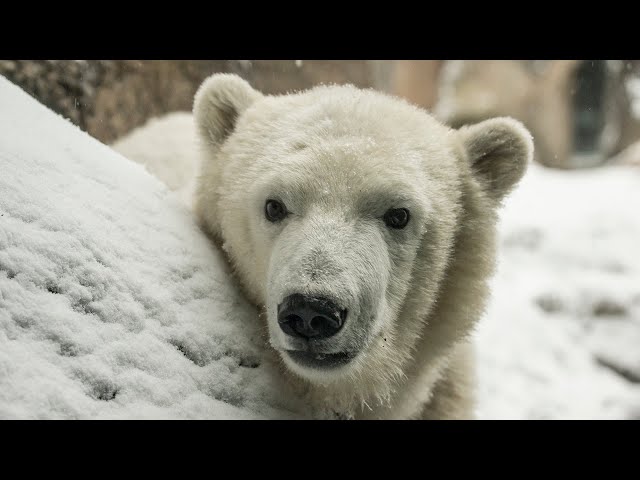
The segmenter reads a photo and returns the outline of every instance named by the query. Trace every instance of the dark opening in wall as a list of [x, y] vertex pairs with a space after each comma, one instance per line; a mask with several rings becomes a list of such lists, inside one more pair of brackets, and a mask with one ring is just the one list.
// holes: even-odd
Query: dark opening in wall
[[578, 67], [574, 75], [572, 93], [573, 131], [573, 145], [575, 153], [593, 153], [599, 150], [601, 138], [605, 123], [606, 62], [601, 60], [588, 60], [582, 62]]

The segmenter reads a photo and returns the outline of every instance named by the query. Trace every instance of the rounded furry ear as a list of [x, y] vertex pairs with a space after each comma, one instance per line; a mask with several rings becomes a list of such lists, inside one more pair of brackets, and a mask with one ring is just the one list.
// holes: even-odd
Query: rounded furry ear
[[532, 136], [522, 123], [509, 117], [497, 117], [473, 125], [462, 127], [459, 131], [475, 177], [479, 180], [489, 196], [498, 201], [507, 195], [523, 176], [529, 163], [532, 159], [534, 149]]
[[262, 94], [251, 87], [247, 82], [237, 75], [229, 74], [214, 74], [205, 80], [195, 94], [193, 112], [199, 135], [209, 147], [217, 147], [233, 132], [238, 118], [251, 104], [263, 96]]

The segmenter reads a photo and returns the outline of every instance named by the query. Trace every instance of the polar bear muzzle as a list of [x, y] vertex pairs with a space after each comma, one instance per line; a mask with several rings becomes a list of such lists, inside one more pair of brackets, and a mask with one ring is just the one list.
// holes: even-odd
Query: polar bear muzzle
[[281, 329], [288, 335], [305, 339], [317, 338], [321, 339], [333, 336], [343, 327], [347, 314], [347, 309], [341, 309], [332, 301], [326, 298], [309, 296], [300, 294], [294, 294], [287, 297], [278, 307], [278, 322]]
[[332, 353], [323, 353], [314, 349], [310, 341], [327, 339], [338, 333], [346, 322], [348, 310], [341, 308], [333, 301], [327, 298], [300, 294], [294, 294], [286, 297], [278, 306], [278, 323], [282, 331], [288, 336], [305, 341], [308, 349], [304, 350], [286, 350], [286, 354], [297, 363], [305, 367], [318, 368], [334, 368], [348, 363], [356, 355], [348, 352]]

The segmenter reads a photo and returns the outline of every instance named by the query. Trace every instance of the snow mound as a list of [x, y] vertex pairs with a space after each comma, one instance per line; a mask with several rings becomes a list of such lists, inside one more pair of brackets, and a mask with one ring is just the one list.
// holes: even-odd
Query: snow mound
[[0, 418], [291, 418], [297, 407], [284, 401], [275, 365], [262, 350], [264, 332], [257, 330], [256, 312], [233, 287], [222, 257], [198, 229], [191, 215], [175, 195], [139, 165], [114, 152], [40, 104], [0, 76], [0, 300]]

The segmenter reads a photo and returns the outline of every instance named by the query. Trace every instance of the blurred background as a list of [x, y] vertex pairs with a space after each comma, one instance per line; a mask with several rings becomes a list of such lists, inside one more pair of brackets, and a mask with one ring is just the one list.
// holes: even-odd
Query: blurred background
[[348, 83], [397, 95], [427, 110], [453, 128], [503, 114], [521, 120], [534, 136], [535, 158], [520, 186], [507, 200], [501, 215], [499, 265], [493, 284], [491, 303], [477, 333], [479, 360], [479, 418], [640, 418], [640, 60], [414, 61], [372, 61], [240, 60], [194, 61], [181, 60], [35, 61], [0, 61], [0, 74], [99, 140], [111, 145], [167, 113], [190, 111], [195, 91], [205, 78], [215, 72], [237, 73], [262, 92], [274, 94], [292, 92], [323, 83]]
[[521, 120], [533, 133], [536, 143], [536, 161], [550, 167], [569, 169], [596, 166], [610, 162], [639, 163], [639, 155], [630, 151], [618, 156], [640, 138], [640, 62], [636, 60], [454, 61], [380, 61], [224, 60], [202, 61], [176, 60], [147, 61], [125, 60], [90, 61], [42, 61], [0, 60], [0, 73], [55, 111], [67, 118], [102, 142], [111, 143], [152, 118], [174, 111], [190, 111], [194, 93], [203, 79], [215, 72], [235, 72], [263, 92], [275, 94], [305, 89], [321, 83], [350, 83], [360, 87], [370, 87], [400, 96], [431, 111], [440, 119], [456, 127], [498, 115], [509, 115]]

